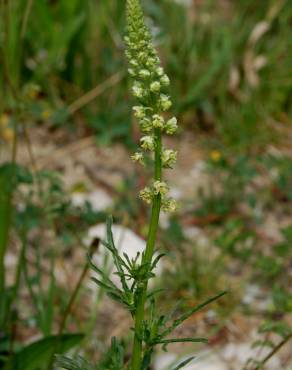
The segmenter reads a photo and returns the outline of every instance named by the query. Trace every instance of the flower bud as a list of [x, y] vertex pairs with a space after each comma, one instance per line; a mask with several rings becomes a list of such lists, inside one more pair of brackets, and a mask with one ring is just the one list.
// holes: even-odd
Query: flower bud
[[170, 198], [167, 198], [162, 200], [162, 210], [169, 213], [174, 212], [176, 211], [178, 207], [177, 203], [174, 199]]
[[141, 146], [143, 149], [153, 151], [155, 147], [154, 140], [154, 138], [152, 136], [148, 135], [149, 136], [145, 136], [140, 139], [141, 143]]
[[155, 68], [155, 65], [157, 62], [155, 58], [148, 58], [145, 64], [148, 68], [152, 69]]
[[150, 119], [145, 117], [145, 118], [140, 121], [140, 125], [141, 129], [144, 133], [150, 133], [152, 130], [152, 123]]
[[146, 78], [150, 77], [151, 73], [150, 74], [149, 70], [145, 69], [143, 69], [139, 71], [139, 76], [144, 79], [148, 79]]
[[153, 119], [152, 123], [154, 128], [158, 128], [162, 129], [164, 125], [165, 122], [163, 117], [157, 114], [152, 116]]
[[140, 198], [148, 204], [150, 204], [152, 201], [154, 195], [152, 190], [148, 187], [146, 187], [140, 191], [139, 196]]
[[129, 62], [129, 64], [133, 67], [138, 67], [139, 66], [138, 62], [134, 59], [131, 59]]
[[128, 68], [128, 72], [130, 76], [135, 77], [136, 75], [136, 73], [134, 69], [132, 68]]
[[159, 92], [161, 87], [160, 82], [156, 81], [154, 82], [152, 82], [150, 86], [150, 88], [151, 92], [156, 93], [158, 93]]
[[178, 118], [174, 117], [172, 118], [166, 122], [165, 128], [165, 132], [170, 135], [174, 134], [177, 131], [178, 127], [177, 123], [177, 119]]
[[157, 67], [155, 71], [158, 76], [161, 77], [164, 75], [164, 71], [162, 67]]
[[160, 100], [159, 102], [161, 107], [163, 111], [166, 111], [172, 106], [172, 102], [171, 102], [169, 97], [167, 95], [161, 94], [160, 96]]
[[136, 118], [141, 119], [145, 118], [146, 114], [145, 112], [145, 108], [142, 106], [134, 106], [133, 108], [134, 114]]
[[161, 77], [160, 81], [163, 86], [169, 86], [170, 82], [169, 77], [165, 74]]
[[155, 195], [156, 195], [160, 194], [162, 198], [163, 197], [168, 193], [169, 189], [168, 185], [164, 182], [160, 181], [155, 181], [153, 184], [153, 191]]
[[146, 164], [144, 162], [144, 156], [142, 152], [136, 152], [135, 154], [131, 156], [131, 159], [136, 162], [140, 163], [142, 165]]
[[135, 82], [132, 88], [132, 90], [134, 97], [139, 98], [137, 99], [141, 99], [142, 98], [144, 94], [143, 89], [140, 83], [136, 82]]
[[177, 151], [175, 151], [170, 149], [166, 149], [162, 151], [162, 155], [161, 156], [162, 160], [162, 164], [164, 168], [173, 168], [173, 165], [176, 163], [177, 159]]

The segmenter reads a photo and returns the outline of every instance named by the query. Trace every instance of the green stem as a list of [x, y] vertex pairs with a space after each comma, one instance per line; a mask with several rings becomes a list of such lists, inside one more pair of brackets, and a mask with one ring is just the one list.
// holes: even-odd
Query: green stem
[[[131, 370], [141, 370], [142, 354], [142, 342], [140, 337], [145, 311], [145, 306], [147, 295], [148, 282], [146, 280], [141, 288], [140, 292], [138, 293], [137, 306], [135, 313], [135, 330], [132, 355]], [[145, 252], [143, 257], [142, 264], [145, 264], [146, 266], [150, 266], [153, 256], [157, 233], [161, 204], [161, 196], [157, 195], [153, 200], [150, 220], [150, 224], [146, 246]], [[162, 171], [161, 152], [162, 148], [161, 139], [161, 134], [160, 130], [155, 130], [155, 180], [161, 180]]]

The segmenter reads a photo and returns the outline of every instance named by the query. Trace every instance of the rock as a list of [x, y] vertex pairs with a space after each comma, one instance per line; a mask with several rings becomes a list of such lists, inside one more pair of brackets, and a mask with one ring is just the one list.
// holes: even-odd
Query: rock
[[[266, 347], [261, 350], [260, 359], [258, 356], [259, 348], [253, 348], [251, 343], [245, 342], [247, 343], [230, 343], [225, 346], [222, 351], [222, 356], [226, 361], [234, 366], [234, 369], [242, 368], [248, 359], [251, 358], [258, 360], [262, 359], [269, 353], [271, 349]], [[272, 370], [276, 369], [280, 369], [281, 363], [278, 357], [274, 355], [268, 362], [265, 366], [265, 369], [269, 369]], [[238, 367], [233, 365], [238, 364]]]
[[113, 199], [104, 191], [100, 189], [98, 189], [90, 193], [86, 193], [76, 192], [72, 194], [71, 198], [72, 200], [72, 204], [77, 207], [81, 207], [85, 205], [86, 201], [87, 202], [92, 206], [93, 211], [97, 211], [96, 212], [105, 210], [109, 208], [113, 205]]

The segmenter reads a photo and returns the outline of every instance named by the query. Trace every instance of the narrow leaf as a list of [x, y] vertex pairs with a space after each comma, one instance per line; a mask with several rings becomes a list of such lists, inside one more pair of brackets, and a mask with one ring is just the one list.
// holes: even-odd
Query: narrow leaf
[[175, 367], [173, 370], [178, 370], [182, 368], [192, 361], [195, 357], [193, 356], [191, 357], [190, 357], [185, 360]]
[[218, 299], [227, 293], [227, 291], [224, 291], [217, 295], [206, 300], [206, 301], [190, 310], [174, 321], [173, 324], [162, 333], [161, 332], [161, 337], [164, 337], [169, 334], [177, 327], [195, 313], [197, 312], [214, 301]]

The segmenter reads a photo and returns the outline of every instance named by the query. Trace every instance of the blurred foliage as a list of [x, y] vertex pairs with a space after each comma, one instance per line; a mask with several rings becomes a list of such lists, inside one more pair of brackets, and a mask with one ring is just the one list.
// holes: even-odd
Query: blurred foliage
[[[291, 3], [285, 0], [220, 2], [213, 0], [188, 5], [184, 1], [162, 0], [158, 2], [151, 0], [144, 3], [157, 45], [166, 64], [166, 70], [174, 82], [171, 86], [175, 109], [184, 124], [192, 128], [215, 131], [222, 142], [240, 149], [246, 149], [253, 145], [261, 145], [271, 138], [271, 124], [276, 121], [278, 126], [286, 122], [291, 111], [291, 76], [290, 72], [291, 48], [290, 26], [292, 11]], [[33, 1], [21, 0], [3, 2], [1, 9], [0, 36], [1, 56], [0, 74], [1, 110], [7, 109], [10, 95], [5, 93], [7, 85], [13, 85], [13, 90], [24, 99], [30, 98], [29, 109], [41, 121], [48, 121], [55, 125], [63, 124], [72, 120], [79, 122], [80, 117], [75, 110], [72, 118], [71, 103], [93, 88], [100, 85], [111, 76], [125, 69], [123, 55], [124, 3], [120, 1], [44, 0]], [[123, 138], [127, 143], [131, 129], [126, 77], [124, 82], [112, 85], [90, 103], [84, 106], [81, 117], [88, 127], [98, 134], [99, 140], [107, 142], [116, 138]]]

